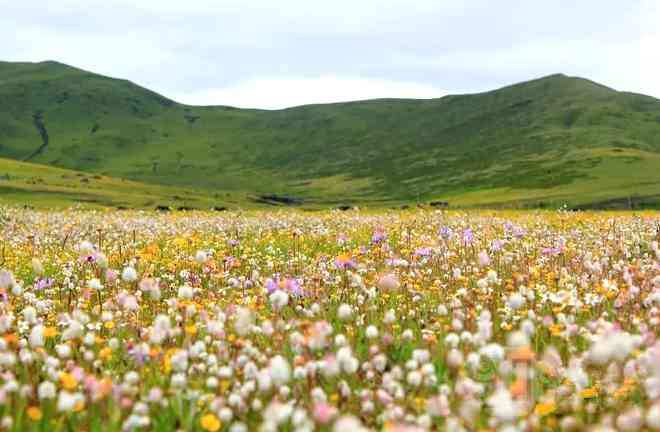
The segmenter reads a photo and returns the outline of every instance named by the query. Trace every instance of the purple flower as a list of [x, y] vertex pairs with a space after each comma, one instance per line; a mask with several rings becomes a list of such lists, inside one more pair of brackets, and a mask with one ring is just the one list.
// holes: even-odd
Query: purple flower
[[227, 242], [228, 245], [232, 247], [234, 247], [238, 245], [240, 243], [239, 240], [233, 239], [229, 239]]
[[303, 295], [304, 293], [301, 282], [299, 280], [291, 278], [287, 278], [285, 281], [284, 285], [286, 290], [291, 294], [299, 297]]
[[472, 231], [469, 227], [463, 231], [462, 236], [462, 240], [463, 242], [466, 246], [472, 243], [474, 239], [474, 236]]
[[502, 240], [496, 239], [497, 240], [493, 240], [491, 244], [491, 250], [495, 252], [501, 251], [504, 245], [504, 243]]
[[432, 251], [431, 248], [425, 247], [421, 247], [423, 248], [419, 248], [414, 251], [414, 255], [421, 257], [429, 257], [432, 255]]
[[55, 283], [54, 279], [48, 278], [44, 279], [38, 279], [34, 285], [35, 290], [39, 291], [50, 287]]
[[343, 254], [338, 256], [335, 258], [335, 266], [339, 269], [345, 270], [350, 268], [354, 268], [355, 267], [355, 263], [353, 259], [347, 254]]
[[525, 234], [525, 230], [523, 228], [516, 226], [513, 230], [513, 235], [518, 239], [519, 239], [523, 238]]
[[378, 244], [386, 240], [387, 239], [387, 235], [384, 231], [380, 230], [377, 230], [373, 233], [372, 238], [372, 244]]
[[271, 294], [279, 288], [277, 277], [275, 280], [271, 278], [268, 278], [265, 285], [267, 291], [269, 295]]
[[441, 227], [439, 231], [439, 235], [443, 240], [448, 241], [453, 237], [453, 232], [450, 227], [443, 226], [445, 227]]
[[542, 255], [546, 256], [550, 256], [552, 257], [557, 256], [561, 253], [561, 249], [557, 247], [551, 247], [549, 248], [542, 248], [541, 251]]

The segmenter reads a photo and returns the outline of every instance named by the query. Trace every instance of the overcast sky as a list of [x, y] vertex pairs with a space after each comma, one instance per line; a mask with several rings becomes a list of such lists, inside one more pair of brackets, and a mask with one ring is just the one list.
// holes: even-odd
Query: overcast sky
[[17, 61], [56, 60], [95, 72], [131, 80], [183, 103], [278, 108], [303, 104], [385, 97], [431, 98], [446, 94], [481, 91], [557, 72], [586, 77], [615, 88], [649, 94], [660, 98], [660, 0], [519, 0], [446, 0], [177, 0], [0, 0], [0, 60]]

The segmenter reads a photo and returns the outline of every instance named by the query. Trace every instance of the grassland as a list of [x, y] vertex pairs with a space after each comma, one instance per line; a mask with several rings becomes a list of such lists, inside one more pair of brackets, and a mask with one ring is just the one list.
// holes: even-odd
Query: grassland
[[209, 192], [198, 192], [187, 188], [156, 185], [59, 168], [0, 158], [0, 204], [10, 204], [41, 208], [54, 208], [68, 206], [74, 204], [87, 208], [106, 207], [129, 208], [144, 208], [169, 207], [173, 209], [198, 208], [196, 209], [229, 208], [238, 203], [245, 204], [247, 198], [232, 194], [215, 195]]

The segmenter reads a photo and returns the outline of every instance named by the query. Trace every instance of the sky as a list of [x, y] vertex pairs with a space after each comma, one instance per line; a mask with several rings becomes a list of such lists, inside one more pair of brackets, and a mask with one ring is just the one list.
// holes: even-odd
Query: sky
[[478, 92], [555, 73], [585, 77], [620, 90], [639, 92], [660, 98], [660, 1], [652, 0], [519, 0], [331, 0], [177, 0], [0, 0], [0, 61], [32, 61], [55, 60], [98, 73], [130, 80], [182, 103], [276, 109], [298, 105], [385, 97], [432, 98], [449, 94]]

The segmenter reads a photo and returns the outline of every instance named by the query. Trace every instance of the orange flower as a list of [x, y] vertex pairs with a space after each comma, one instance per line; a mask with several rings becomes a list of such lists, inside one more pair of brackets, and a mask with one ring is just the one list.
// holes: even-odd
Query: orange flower
[[31, 406], [27, 408], [26, 412], [29, 418], [34, 421], [38, 421], [42, 419], [43, 415], [42, 412], [39, 407], [33, 406]]
[[9, 333], [11, 334], [6, 334], [4, 337], [5, 341], [9, 344], [16, 344], [18, 341], [18, 337], [13, 333]]
[[512, 396], [517, 397], [522, 397], [526, 395], [527, 391], [527, 381], [524, 379], [519, 377], [511, 384], [510, 389]]
[[517, 362], [531, 362], [535, 357], [535, 353], [527, 346], [522, 346], [513, 350], [510, 355], [512, 361]]

